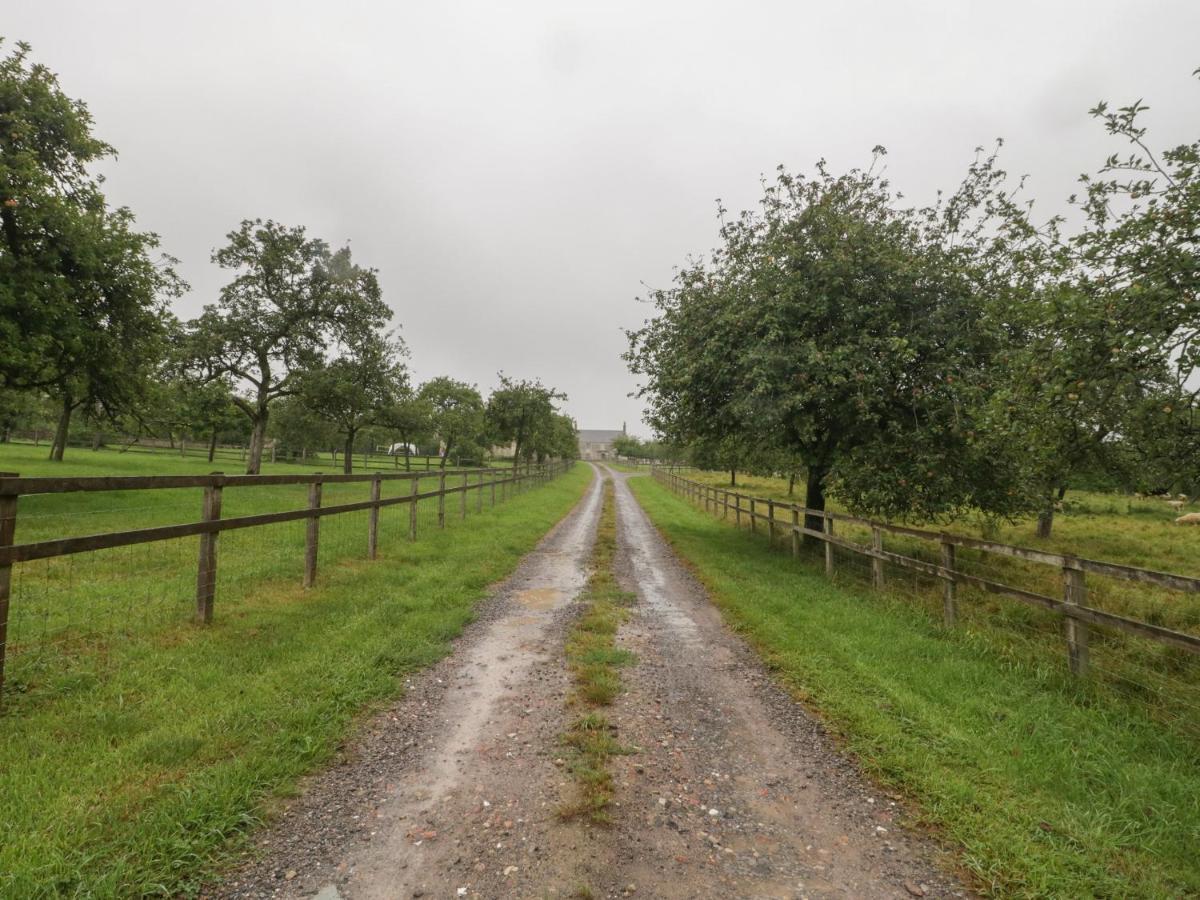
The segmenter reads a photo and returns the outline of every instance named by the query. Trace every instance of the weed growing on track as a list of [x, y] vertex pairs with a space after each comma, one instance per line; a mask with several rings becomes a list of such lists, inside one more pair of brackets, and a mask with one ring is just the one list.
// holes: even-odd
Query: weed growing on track
[[1008, 659], [982, 632], [945, 631], [920, 609], [826, 581], [820, 569], [769, 550], [766, 541], [707, 516], [647, 477], [630, 480], [630, 487], [675, 549], [689, 562], [733, 626], [748, 637], [787, 687], [818, 710], [872, 776], [905, 792], [919, 805], [921, 821], [937, 827], [989, 894], [1008, 897], [1178, 897], [1200, 895], [1200, 754], [1193, 742], [1151, 721], [1140, 709], [1077, 684], [1059, 667]]
[[612, 756], [628, 752], [613, 736], [613, 726], [598, 709], [611, 704], [623, 687], [619, 669], [633, 662], [633, 654], [615, 646], [615, 635], [627, 617], [634, 595], [619, 589], [612, 569], [616, 546], [616, 526], [612, 481], [605, 479], [603, 506], [592, 562], [593, 572], [580, 599], [584, 606], [583, 613], [573, 626], [566, 642], [566, 656], [575, 684], [570, 701], [587, 709], [570, 726], [562, 740], [572, 750], [569, 768], [578, 783], [579, 797], [559, 811], [563, 818], [585, 816], [594, 824], [608, 824], [608, 808], [613, 797], [612, 776], [608, 766]]
[[591, 478], [591, 469], [581, 467], [462, 523], [450, 515], [447, 530], [426, 529], [415, 544], [396, 536], [380, 545], [380, 559], [324, 565], [317, 587], [304, 592], [297, 578], [259, 583], [235, 604], [228, 601], [210, 627], [199, 628], [184, 620], [108, 646], [102, 671], [83, 671], [11, 706], [0, 726], [0, 896], [27, 898], [67, 896], [109, 897], [190, 895], [240, 848], [246, 832], [268, 814], [272, 798], [293, 790], [297, 778], [328, 760], [362, 713], [401, 693], [401, 676], [441, 658], [491, 584], [503, 577], [579, 499]]

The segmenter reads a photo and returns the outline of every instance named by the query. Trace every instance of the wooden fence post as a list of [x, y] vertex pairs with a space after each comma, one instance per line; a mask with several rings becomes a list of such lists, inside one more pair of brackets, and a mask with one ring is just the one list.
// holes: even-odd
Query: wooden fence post
[[[834, 544], [830, 541], [824, 541], [825, 557], [825, 568], [826, 576], [832, 578], [834, 571]], [[824, 530], [826, 534], [832, 536], [834, 533], [834, 521], [832, 517], [829, 513], [825, 513], [823, 518]]]
[[465, 520], [467, 516], [467, 496], [469, 484], [469, 476], [467, 472], [463, 472], [462, 479], [460, 502], [460, 518]]
[[[877, 590], [882, 590], [884, 586], [884, 563], [881, 558], [872, 556], [872, 587]], [[882, 531], [876, 526], [872, 526], [871, 531], [871, 545], [873, 550], [882, 551]]]
[[749, 507], [750, 525], [752, 533], [757, 533], [756, 499], [752, 496], [749, 499]]
[[[212, 623], [215, 596], [219, 532], [200, 534], [196, 599], [196, 619], [203, 624]], [[202, 508], [202, 521], [215, 521], [221, 519], [222, 487], [219, 480], [204, 489]]]
[[767, 519], [768, 527], [768, 541], [769, 547], [774, 548], [776, 534], [775, 523], [775, 503], [773, 499], [768, 499], [768, 515]]
[[494, 508], [496, 504], [496, 476], [494, 472], [489, 473], [490, 493], [490, 506]]
[[410, 480], [409, 526], [409, 540], [414, 542], [417, 538], [417, 528], [418, 496], [420, 476], [414, 475]]
[[[1068, 616], [1064, 620], [1064, 635], [1068, 648], [1070, 672], [1077, 676], [1086, 676], [1089, 666], [1089, 632], [1087, 623]], [[1064, 590], [1064, 600], [1068, 605], [1079, 606], [1085, 605], [1086, 597], [1085, 571], [1069, 561], [1063, 568]]]
[[371, 483], [370, 498], [375, 505], [370, 508], [368, 526], [368, 559], [373, 560], [377, 558], [378, 538], [378, 528], [380, 512], [380, 508], [378, 504], [381, 499], [382, 476], [377, 474]]
[[735, 527], [740, 530], [741, 526], [741, 514], [742, 510], [741, 505], [741, 495], [737, 493], [734, 494], [735, 504]]
[[[5, 667], [7, 651], [7, 643], [8, 621], [11, 591], [11, 578], [12, 568], [11, 564], [0, 565], [0, 708], [3, 708], [3, 693], [5, 681]], [[15, 534], [18, 494], [0, 495], [0, 547], [11, 546], [15, 541]], [[8, 472], [0, 472], [0, 477], [18, 477], [18, 473]]]
[[[944, 624], [948, 627], [953, 626], [957, 620], [956, 579], [952, 574], [943, 579], [943, 614]], [[941, 562], [942, 568], [953, 572], [956, 566], [956, 548], [953, 543], [943, 540], [941, 544]]]
[[438, 526], [441, 530], [445, 528], [445, 470], [440, 470], [438, 486], [438, 510], [437, 512]]
[[477, 513], [482, 513], [483, 508], [484, 480], [484, 474], [481, 469], [478, 473], [478, 484], [476, 502], [476, 509]]
[[723, 502], [722, 520], [727, 520], [729, 511], [729, 492], [725, 490], [722, 490]]
[[[320, 518], [316, 515], [307, 518], [305, 568], [303, 582], [305, 589], [314, 586], [317, 571]], [[309, 485], [308, 509], [319, 509], [321, 504], [322, 484], [318, 481]]]
[[799, 532], [799, 510], [794, 504], [791, 510], [792, 514], [791, 519], [792, 526], [791, 535], [791, 553], [794, 558], [799, 556], [800, 552], [800, 540], [801, 536]]

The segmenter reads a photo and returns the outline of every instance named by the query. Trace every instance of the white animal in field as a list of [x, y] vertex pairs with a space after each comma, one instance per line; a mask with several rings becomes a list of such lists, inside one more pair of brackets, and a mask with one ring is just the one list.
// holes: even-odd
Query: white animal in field
[[1138, 500], [1145, 499], [1145, 495], [1140, 492], [1134, 492], [1133, 497]]
[[1184, 493], [1179, 493], [1176, 498], [1177, 500], [1186, 501], [1188, 500], [1188, 495]]
[[1175, 524], [1194, 525], [1200, 525], [1200, 512], [1193, 512], [1180, 516], [1175, 519]]
[[1176, 510], [1181, 509], [1185, 505], [1186, 505], [1184, 500], [1167, 500], [1167, 505]]

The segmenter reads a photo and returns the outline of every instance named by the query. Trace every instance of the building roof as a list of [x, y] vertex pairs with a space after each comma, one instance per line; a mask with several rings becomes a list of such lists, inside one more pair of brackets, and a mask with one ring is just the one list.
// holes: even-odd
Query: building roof
[[578, 430], [578, 441], [586, 443], [610, 443], [617, 438], [624, 435], [624, 430], [606, 430], [588, 429], [588, 430]]

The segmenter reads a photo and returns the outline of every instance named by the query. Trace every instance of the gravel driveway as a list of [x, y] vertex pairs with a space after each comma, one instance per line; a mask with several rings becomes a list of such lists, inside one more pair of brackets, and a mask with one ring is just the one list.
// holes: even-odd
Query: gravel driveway
[[[746, 898], [969, 896], [934, 843], [902, 827], [897, 802], [864, 779], [811, 715], [773, 685], [755, 655], [723, 625], [718, 612], [649, 522], [620, 474], [603, 467], [583, 500], [494, 592], [448, 658], [408, 683], [405, 697], [367, 723], [333, 767], [312, 778], [260, 838], [256, 856], [205, 896], [375, 900], [416, 897], [580, 897]], [[640, 601], [618, 638], [639, 660], [623, 673], [627, 689], [610, 711], [621, 742], [635, 752], [616, 758], [615, 824], [604, 829], [558, 818], [557, 811], [572, 795], [559, 738], [573, 713], [564, 703], [570, 684], [562, 645], [584, 583], [602, 500], [600, 474], [615, 481], [618, 522], [618, 576]]]

